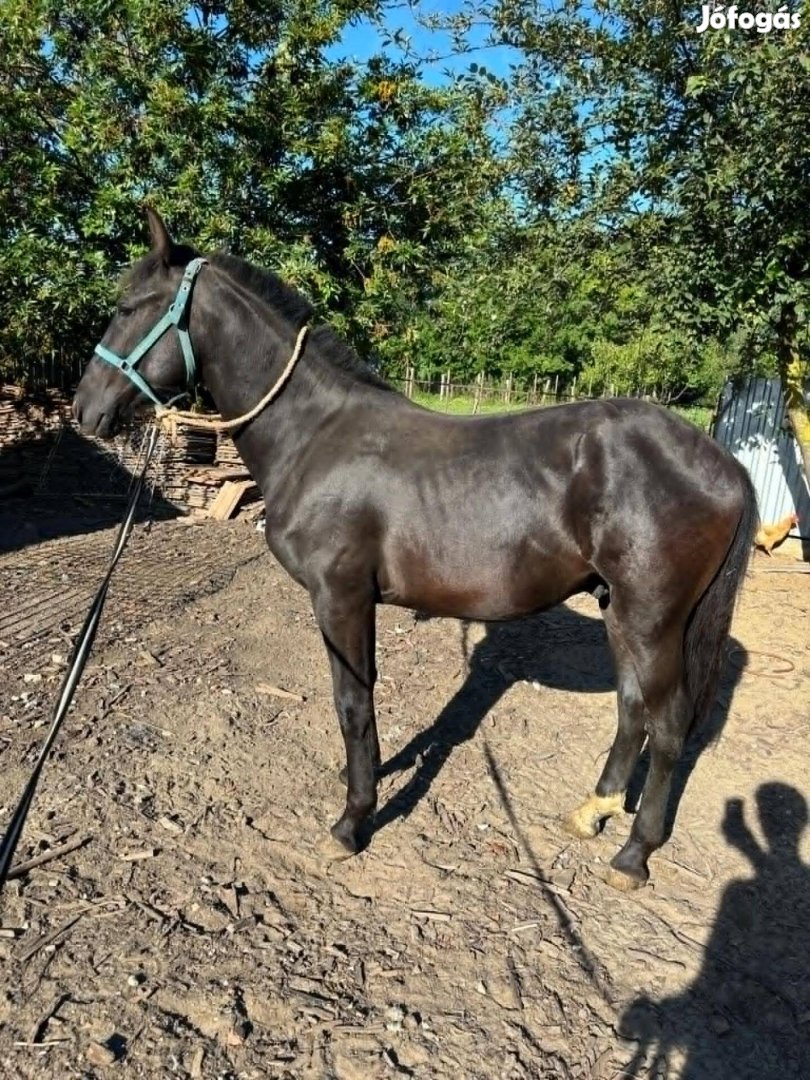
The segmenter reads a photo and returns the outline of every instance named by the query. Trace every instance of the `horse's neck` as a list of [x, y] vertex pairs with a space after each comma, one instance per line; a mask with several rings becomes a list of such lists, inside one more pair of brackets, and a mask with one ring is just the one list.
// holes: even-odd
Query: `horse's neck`
[[[223, 418], [230, 419], [246, 414], [265, 396], [281, 375], [295, 348], [295, 341], [281, 339], [262, 316], [259, 302], [239, 289], [226, 286], [218, 299], [223, 316], [208, 320], [202, 347], [202, 376]], [[344, 404], [348, 387], [326, 385], [317, 375], [315, 358], [310, 344], [304, 350], [279, 395], [253, 420], [233, 436], [240, 454], [266, 499], [270, 499], [275, 489], [288, 481], [302, 452], [318, 439], [330, 416], [338, 412]]]

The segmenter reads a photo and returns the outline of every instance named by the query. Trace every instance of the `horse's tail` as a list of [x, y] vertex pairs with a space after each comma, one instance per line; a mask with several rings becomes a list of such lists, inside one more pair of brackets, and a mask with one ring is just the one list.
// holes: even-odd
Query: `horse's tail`
[[745, 467], [737, 466], [743, 493], [743, 505], [735, 533], [725, 557], [714, 578], [697, 603], [687, 627], [684, 650], [687, 688], [694, 704], [694, 725], [701, 725], [708, 717], [716, 697], [718, 686], [726, 658], [725, 644], [728, 636], [736, 599], [746, 572], [758, 523], [757, 497]]

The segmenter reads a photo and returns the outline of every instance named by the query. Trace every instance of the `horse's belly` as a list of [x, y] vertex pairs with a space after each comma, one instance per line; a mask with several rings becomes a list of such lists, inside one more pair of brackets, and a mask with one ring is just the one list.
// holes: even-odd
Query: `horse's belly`
[[577, 558], [535, 558], [530, 562], [511, 559], [483, 558], [480, 551], [476, 555], [472, 551], [461, 565], [453, 561], [418, 557], [412, 553], [402, 553], [378, 575], [379, 596], [383, 603], [406, 607], [432, 614], [479, 620], [497, 620], [513, 618], [553, 606], [579, 590], [591, 571]]

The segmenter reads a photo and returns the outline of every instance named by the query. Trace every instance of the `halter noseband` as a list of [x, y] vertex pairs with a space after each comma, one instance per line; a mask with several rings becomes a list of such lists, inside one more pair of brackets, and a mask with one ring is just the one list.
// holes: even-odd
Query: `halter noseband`
[[188, 317], [193, 284], [198, 274], [207, 261], [203, 258], [195, 258], [186, 267], [176, 295], [168, 310], [140, 342], [123, 358], [102, 344], [96, 346], [95, 353], [104, 361], [120, 371], [145, 395], [156, 405], [162, 408], [164, 404], [147, 382], [136, 370], [136, 366], [157, 341], [172, 327], [176, 329], [185, 361], [187, 385], [194, 386], [196, 374], [196, 365], [188, 327]]

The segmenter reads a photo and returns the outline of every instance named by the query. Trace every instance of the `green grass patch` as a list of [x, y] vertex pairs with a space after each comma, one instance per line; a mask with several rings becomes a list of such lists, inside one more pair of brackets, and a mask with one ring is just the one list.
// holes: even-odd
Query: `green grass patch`
[[[469, 415], [473, 413], [474, 399], [472, 395], [453, 395], [443, 398], [438, 395], [417, 390], [412, 399], [417, 404], [435, 411], [457, 415]], [[706, 432], [709, 427], [713, 412], [712, 407], [699, 405], [689, 406], [675, 406], [669, 408]], [[525, 399], [510, 402], [489, 399], [479, 403], [478, 415], [489, 414], [508, 413], [544, 406], [527, 404]], [[553, 402], [547, 402], [545, 407], [553, 405]]]
[[[437, 394], [432, 394], [418, 390], [411, 399], [417, 404], [435, 411], [460, 415], [468, 415], [473, 413], [474, 401], [473, 396], [458, 395], [442, 398]], [[525, 401], [507, 402], [500, 400], [485, 400], [479, 403], [478, 414], [511, 412], [524, 410], [528, 407]]]

